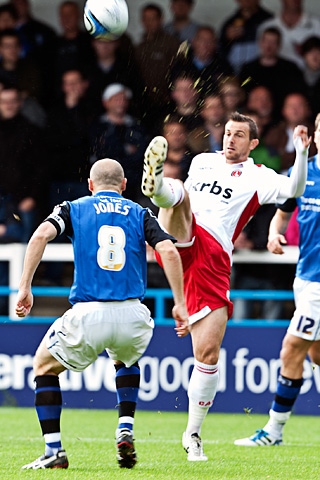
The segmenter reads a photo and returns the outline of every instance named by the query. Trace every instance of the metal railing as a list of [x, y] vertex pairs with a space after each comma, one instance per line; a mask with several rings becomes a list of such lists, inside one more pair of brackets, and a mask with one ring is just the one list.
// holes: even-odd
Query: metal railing
[[[166, 302], [172, 300], [172, 293], [170, 289], [153, 288], [146, 290], [145, 300], [152, 300], [154, 303], [152, 310], [153, 316], [157, 325], [169, 325], [173, 324], [172, 317], [167, 315], [168, 308]], [[230, 295], [232, 300], [239, 298], [249, 300], [274, 300], [278, 301], [287, 300], [293, 300], [293, 292], [285, 290], [278, 291], [272, 290], [231, 290]], [[70, 291], [70, 287], [32, 287], [33, 296], [42, 297], [68, 297]], [[0, 316], [0, 323], [51, 323], [57, 317], [49, 316], [48, 317], [31, 315], [24, 319], [20, 319], [15, 316], [14, 317]], [[17, 290], [12, 290], [8, 287], [0, 287], [0, 296], [5, 295], [17, 294]], [[233, 324], [248, 322], [252, 324], [252, 319], [244, 319], [240, 320], [233, 320]], [[282, 326], [288, 320], [269, 320], [269, 322], [279, 322]], [[257, 325], [256, 321], [255, 319], [255, 325]]]
[[[7, 319], [7, 321], [20, 321], [15, 314], [15, 302], [22, 271], [25, 250], [26, 246], [19, 243], [1, 245], [0, 252], [0, 261], [5, 261], [9, 263], [9, 285], [0, 287], [0, 295], [8, 295], [9, 299], [9, 317], [1, 317]], [[263, 264], [296, 264], [298, 257], [298, 247], [284, 247], [285, 253], [282, 255], [274, 255], [267, 251], [251, 251], [243, 250], [235, 253], [233, 257], [234, 263]], [[293, 292], [284, 290], [279, 291], [271, 290], [231, 290], [231, 299], [241, 298], [251, 300], [293, 300]], [[171, 289], [147, 289], [146, 298], [154, 300], [154, 316], [159, 323], [170, 320], [165, 315], [166, 306], [165, 301], [172, 298]], [[73, 252], [71, 244], [48, 244], [43, 256], [42, 261], [63, 262], [73, 262]], [[35, 296], [58, 297], [67, 297], [69, 293], [69, 287], [33, 287], [33, 292]], [[36, 317], [31, 317], [32, 321], [36, 321]]]

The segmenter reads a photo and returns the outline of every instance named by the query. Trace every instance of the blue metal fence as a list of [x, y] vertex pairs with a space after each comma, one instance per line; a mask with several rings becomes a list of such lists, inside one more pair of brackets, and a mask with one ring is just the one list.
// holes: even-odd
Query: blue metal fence
[[[172, 293], [170, 289], [150, 288], [146, 290], [145, 300], [153, 300], [153, 315], [157, 325], [173, 325], [172, 317], [167, 317], [166, 301], [172, 300]], [[293, 292], [286, 290], [231, 290], [230, 295], [231, 299], [242, 299], [255, 301], [258, 300], [275, 300], [280, 301], [293, 300]], [[70, 291], [70, 287], [44, 287], [36, 286], [32, 288], [33, 295], [40, 297], [68, 297]], [[21, 321], [25, 323], [51, 323], [54, 317], [34, 316], [30, 316], [24, 319], [11, 319], [6, 316], [0, 316], [0, 323], [5, 323], [12, 322], [17, 323]], [[7, 296], [12, 293], [16, 293], [18, 291], [5, 286], [0, 286], [0, 296]], [[252, 319], [244, 320], [233, 320], [238, 326], [240, 322], [244, 325], [248, 322], [252, 323]], [[276, 322], [282, 325], [288, 323], [288, 320], [267, 320], [269, 322]], [[257, 320], [255, 320], [255, 325], [258, 325]], [[264, 324], [266, 320], [261, 320]]]

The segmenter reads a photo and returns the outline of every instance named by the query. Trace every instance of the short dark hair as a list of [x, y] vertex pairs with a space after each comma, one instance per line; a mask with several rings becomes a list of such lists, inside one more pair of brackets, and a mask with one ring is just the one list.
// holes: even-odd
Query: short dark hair
[[163, 11], [159, 5], [151, 3], [144, 5], [141, 10], [142, 12], [143, 13], [148, 10], [152, 10], [156, 12], [159, 18], [162, 18], [163, 16]]
[[206, 24], [201, 24], [203, 25], [199, 25], [197, 28], [195, 35], [197, 35], [199, 32], [206, 31], [210, 33], [215, 37], [216, 37], [216, 32], [213, 26]]
[[313, 49], [320, 49], [320, 37], [316, 36], [313, 36], [309, 37], [301, 44], [300, 49], [302, 55], [304, 55]]
[[88, 75], [86, 71], [82, 68], [78, 67], [80, 68], [70, 68], [63, 70], [63, 71], [61, 75], [61, 79], [63, 79], [65, 75], [73, 72], [74, 73], [78, 73], [80, 76], [82, 80], [88, 80]]
[[249, 136], [250, 140], [256, 139], [259, 138], [258, 129], [256, 122], [250, 117], [242, 114], [236, 111], [236, 112], [231, 113], [229, 117], [229, 120], [241, 123], [247, 123], [249, 127]]
[[279, 43], [281, 43], [282, 39], [282, 34], [280, 30], [276, 27], [267, 27], [266, 29], [261, 32], [260, 39], [266, 34], [269, 33], [269, 34], [273, 34], [277, 36], [279, 40]]
[[67, 0], [63, 1], [59, 6], [60, 11], [62, 7], [66, 6], [70, 6], [74, 7], [79, 10], [79, 6], [78, 3], [74, 0]]
[[163, 127], [174, 124], [178, 123], [183, 125], [183, 126], [186, 130], [186, 125], [184, 124], [182, 119], [181, 116], [176, 113], [174, 113], [166, 116], [163, 122]]
[[11, 37], [16, 38], [19, 43], [20, 44], [21, 44], [19, 34], [13, 29], [6, 29], [0, 32], [0, 44], [4, 37]]
[[2, 83], [3, 87], [4, 88], [0, 89], [0, 94], [4, 92], [11, 91], [17, 92], [16, 93], [20, 100], [22, 93], [21, 91], [17, 86], [8, 84], [6, 83]]
[[[194, 3], [194, 0], [183, 0], [184, 2], [190, 4], [190, 5]], [[171, 0], [172, 3], [176, 1], [180, 1], [178, 0]]]
[[7, 3], [0, 6], [0, 15], [6, 12], [10, 14], [15, 21], [16, 19], [17, 21], [18, 17], [16, 10], [12, 4]]

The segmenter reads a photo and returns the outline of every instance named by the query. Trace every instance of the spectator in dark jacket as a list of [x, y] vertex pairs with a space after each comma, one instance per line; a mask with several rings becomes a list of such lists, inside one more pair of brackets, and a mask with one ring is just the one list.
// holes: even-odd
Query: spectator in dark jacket
[[46, 143], [48, 151], [50, 178], [50, 208], [64, 200], [73, 200], [88, 193], [87, 180], [89, 173], [89, 130], [94, 114], [86, 94], [88, 89], [88, 81], [80, 70], [68, 70], [62, 76], [62, 94], [48, 113], [46, 133]]
[[234, 69], [235, 73], [239, 72], [243, 64], [253, 60], [258, 54], [257, 35], [258, 27], [266, 20], [273, 17], [273, 14], [260, 6], [260, 0], [236, 0], [239, 6], [235, 13], [225, 20], [221, 28], [220, 41], [220, 51], [228, 60]]
[[217, 89], [217, 84], [222, 76], [231, 75], [233, 71], [230, 65], [218, 52], [218, 47], [216, 34], [214, 30], [211, 26], [200, 26], [197, 31], [187, 52], [181, 51], [174, 62], [170, 71], [171, 82], [178, 76], [186, 75], [191, 76], [195, 79], [195, 84], [202, 97]]
[[64, 0], [59, 7], [59, 19], [62, 32], [57, 38], [55, 49], [55, 58], [54, 56], [56, 86], [60, 87], [62, 74], [69, 70], [79, 69], [83, 71], [91, 64], [94, 53], [91, 40], [93, 39], [86, 31], [81, 30], [82, 12], [77, 2], [73, 0]]
[[165, 32], [163, 28], [163, 11], [157, 4], [147, 4], [142, 8], [141, 15], [141, 22], [144, 28], [142, 41], [136, 47], [136, 57], [141, 73], [144, 84], [144, 88], [143, 105], [142, 109], [145, 127], [156, 135], [161, 127], [162, 120], [169, 112], [168, 108], [170, 100], [169, 78], [167, 74], [176, 55], [179, 47], [179, 42], [177, 38]]
[[134, 57], [129, 58], [121, 53], [121, 39], [106, 41], [102, 39], [93, 39], [93, 46], [95, 55], [88, 71], [89, 83], [89, 95], [95, 106], [103, 112], [101, 104], [101, 97], [106, 87], [113, 83], [121, 83], [131, 90], [132, 96], [130, 107], [136, 116], [141, 110], [141, 100], [143, 92], [143, 81]]
[[194, 0], [170, 0], [170, 7], [172, 15], [172, 19], [165, 25], [165, 31], [171, 35], [173, 35], [181, 42], [187, 41], [191, 42], [195, 34], [199, 24], [193, 20], [192, 21], [191, 15], [194, 5]]
[[240, 74], [241, 81], [247, 91], [249, 91], [256, 86], [265, 86], [271, 91], [274, 102], [274, 113], [277, 118], [280, 115], [283, 101], [286, 95], [293, 92], [306, 92], [306, 84], [303, 77], [303, 73], [297, 65], [289, 60], [282, 58], [279, 53], [281, 46], [281, 31], [274, 27], [270, 27], [262, 32], [259, 41], [259, 46], [260, 52], [258, 57], [254, 60], [243, 65]]
[[43, 85], [43, 79], [41, 71], [35, 62], [28, 58], [22, 58], [22, 50], [18, 34], [13, 30], [5, 30], [0, 33], [0, 82], [5, 86], [17, 88], [25, 93], [25, 95], [30, 97], [35, 98], [39, 101], [43, 101], [43, 94], [44, 90]]
[[33, 232], [38, 221], [37, 214], [47, 210], [46, 199], [47, 182], [45, 172], [44, 147], [42, 139], [42, 132], [21, 115], [21, 97], [18, 90], [14, 88], [0, 90], [0, 152], [1, 164], [0, 193], [10, 198], [16, 210], [17, 217], [21, 222], [23, 231], [21, 237], [22, 241], [27, 242]]
[[118, 161], [122, 165], [126, 177], [129, 181], [124, 196], [134, 201], [141, 196], [141, 190], [140, 188], [142, 176], [144, 154], [148, 141], [145, 130], [137, 119], [128, 114], [129, 104], [132, 97], [132, 93], [128, 88], [121, 84], [117, 83], [112, 83], [104, 91], [102, 97], [102, 101], [104, 113], [95, 120], [91, 126], [90, 139], [90, 161], [92, 165], [97, 160], [104, 158], [112, 158]]

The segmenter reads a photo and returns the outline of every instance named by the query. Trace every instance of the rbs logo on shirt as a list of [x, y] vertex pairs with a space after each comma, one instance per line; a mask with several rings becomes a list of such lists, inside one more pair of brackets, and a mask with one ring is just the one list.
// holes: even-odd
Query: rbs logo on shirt
[[230, 199], [233, 190], [231, 188], [227, 188], [223, 190], [221, 186], [220, 185], [219, 186], [217, 181], [212, 182], [214, 183], [198, 183], [194, 186], [194, 190], [197, 191], [206, 193], [210, 193], [215, 195], [219, 195], [222, 194], [222, 197], [226, 199]]

